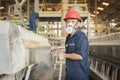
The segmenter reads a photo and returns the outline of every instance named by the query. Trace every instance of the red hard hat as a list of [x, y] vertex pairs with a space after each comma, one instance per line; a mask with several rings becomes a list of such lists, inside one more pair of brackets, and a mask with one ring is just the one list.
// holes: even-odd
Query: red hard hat
[[78, 12], [74, 10], [70, 10], [69, 13], [68, 11], [64, 19], [66, 21], [68, 19], [78, 19], [81, 23], [82, 21], [82, 20], [79, 13]]

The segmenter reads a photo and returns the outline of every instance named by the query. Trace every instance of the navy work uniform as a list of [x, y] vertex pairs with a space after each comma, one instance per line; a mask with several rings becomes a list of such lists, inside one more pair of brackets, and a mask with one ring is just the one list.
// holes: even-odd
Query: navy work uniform
[[68, 35], [66, 39], [66, 45], [65, 43], [66, 49], [66, 53], [68, 54], [75, 53], [81, 55], [83, 58], [83, 60], [72, 60], [67, 58], [66, 61], [66, 73], [65, 80], [88, 80], [89, 78], [89, 69], [88, 54], [88, 46], [89, 48], [88, 44], [88, 40], [85, 34], [79, 30], [77, 30], [73, 36]]
[[36, 21], [34, 20], [39, 19], [39, 14], [37, 13], [33, 13], [30, 15], [29, 22], [29, 30], [31, 30], [35, 32], [36, 32], [37, 27], [36, 22]]

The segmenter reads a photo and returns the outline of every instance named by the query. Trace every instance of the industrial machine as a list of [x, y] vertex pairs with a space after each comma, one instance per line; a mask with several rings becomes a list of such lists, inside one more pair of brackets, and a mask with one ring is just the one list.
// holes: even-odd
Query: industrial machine
[[120, 33], [112, 33], [114, 34], [110, 34], [93, 38], [91, 39], [89, 39], [90, 45], [89, 57], [90, 61], [91, 71], [90, 76], [91, 76], [93, 80], [119, 80], [120, 78]]
[[[49, 51], [51, 47], [50, 44], [49, 44], [47, 39], [43, 37], [38, 35], [31, 31], [29, 31], [26, 29], [13, 23], [6, 21], [0, 21], [0, 40], [0, 80], [21, 80], [26, 79], [24, 80], [29, 80], [30, 77], [28, 76], [32, 75], [33, 78], [39, 78], [39, 76], [44, 75], [50, 74], [51, 75], [47, 77], [49, 78], [43, 77], [41, 77], [42, 79], [47, 80], [51, 80], [52, 76], [52, 72], [53, 66], [52, 68], [53, 63], [51, 61], [51, 53], [50, 55]], [[34, 67], [35, 71], [34, 69], [33, 74], [31, 74], [31, 71]], [[38, 76], [38, 77], [35, 76], [39, 75]], [[35, 72], [37, 71], [38, 73]]]

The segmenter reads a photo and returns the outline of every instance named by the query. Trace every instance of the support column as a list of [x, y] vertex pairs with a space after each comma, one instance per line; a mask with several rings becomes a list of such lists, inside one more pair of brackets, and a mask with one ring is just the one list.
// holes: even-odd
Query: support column
[[57, 33], [59, 37], [59, 22], [57, 20]]
[[39, 12], [39, 0], [34, 0], [34, 12]]
[[88, 13], [87, 25], [87, 36], [90, 37], [90, 13]]
[[[0, 0], [0, 8], [1, 6], [2, 1]], [[0, 9], [0, 15], [1, 17], [1, 13], [2, 13]]]
[[9, 4], [6, 0], [4, 3], [5, 4], [4, 9], [4, 15], [7, 15], [8, 10], [9, 6]]
[[30, 0], [27, 0], [27, 16], [29, 19], [30, 10], [29, 12], [30, 6]]
[[61, 24], [62, 29], [61, 34], [62, 37], [65, 37], [66, 35], [65, 29], [66, 25], [65, 21], [63, 20], [68, 10], [68, 0], [62, 0], [62, 13], [61, 22], [62, 26]]
[[[97, 28], [97, 0], [95, 0], [95, 28]], [[98, 32], [99, 31], [95, 30], [95, 36], [98, 36]]]

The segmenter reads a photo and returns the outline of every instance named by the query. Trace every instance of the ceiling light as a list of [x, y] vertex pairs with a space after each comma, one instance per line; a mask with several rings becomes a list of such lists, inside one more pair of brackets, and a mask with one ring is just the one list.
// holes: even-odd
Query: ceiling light
[[[99, 14], [99, 12], [97, 10], [96, 13]], [[96, 11], [93, 12], [94, 14], [95, 12]]]
[[24, 21], [27, 21], [27, 19], [24, 19]]
[[109, 3], [105, 2], [101, 3], [106, 6], [109, 6]]
[[112, 19], [112, 21], [115, 21], [115, 19]]
[[95, 15], [90, 15], [93, 17], [95, 17]]
[[100, 7], [96, 8], [99, 10], [104, 10], [104, 8]]
[[4, 7], [0, 7], [0, 9], [4, 9]]
[[90, 20], [93, 20], [93, 17], [90, 17]]

